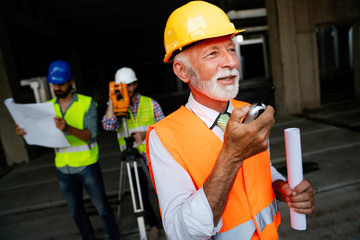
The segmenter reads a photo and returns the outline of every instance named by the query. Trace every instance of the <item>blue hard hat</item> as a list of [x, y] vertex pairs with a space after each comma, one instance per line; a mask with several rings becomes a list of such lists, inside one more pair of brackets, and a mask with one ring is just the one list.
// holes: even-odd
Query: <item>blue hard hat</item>
[[57, 61], [52, 62], [49, 67], [48, 72], [47, 80], [49, 83], [56, 84], [61, 84], [66, 82], [73, 78], [74, 76], [72, 69], [70, 65], [70, 64], [65, 61], [61, 60], [57, 60]]

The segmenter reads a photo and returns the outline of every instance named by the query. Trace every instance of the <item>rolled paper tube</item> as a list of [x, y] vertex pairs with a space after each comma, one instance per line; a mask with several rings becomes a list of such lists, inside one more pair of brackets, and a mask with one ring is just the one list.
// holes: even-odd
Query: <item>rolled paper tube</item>
[[[289, 184], [292, 189], [296, 186], [303, 180], [302, 157], [301, 149], [300, 130], [299, 128], [289, 128], [284, 130], [285, 142], [287, 167], [288, 179]], [[290, 209], [290, 213], [291, 227], [296, 230], [306, 230], [306, 215], [295, 212], [292, 207]]]

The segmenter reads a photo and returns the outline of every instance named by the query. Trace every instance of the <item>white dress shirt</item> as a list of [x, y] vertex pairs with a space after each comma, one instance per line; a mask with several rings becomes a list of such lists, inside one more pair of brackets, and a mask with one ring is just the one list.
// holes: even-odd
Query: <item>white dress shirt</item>
[[[169, 240], [174, 239], [178, 240], [187, 239], [207, 239], [219, 232], [222, 226], [222, 218], [215, 227], [213, 221], [213, 214], [203, 189], [196, 190], [196, 189], [188, 173], [170, 154], [160, 141], [154, 130], [149, 133], [149, 149], [153, 174], [162, 215], [162, 219], [167, 238]], [[218, 116], [218, 112], [199, 104], [193, 97], [191, 93], [188, 102], [185, 106], [193, 112], [210, 128]], [[272, 181], [279, 179], [286, 180], [272, 165], [271, 170]], [[219, 126], [215, 125], [212, 130], [223, 142], [223, 131]], [[230, 101], [227, 112], [231, 113], [234, 108]]]

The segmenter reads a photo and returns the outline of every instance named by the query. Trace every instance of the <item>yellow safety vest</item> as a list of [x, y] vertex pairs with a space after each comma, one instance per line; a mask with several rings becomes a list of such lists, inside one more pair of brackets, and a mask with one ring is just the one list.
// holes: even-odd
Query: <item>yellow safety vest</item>
[[[232, 239], [250, 240], [257, 239], [275, 240], [279, 238], [277, 231], [279, 225], [281, 221], [280, 213], [277, 206], [275, 195], [272, 188], [270, 162], [268, 151], [264, 151], [244, 161], [236, 177], [229, 195], [222, 217], [223, 225], [219, 234], [214, 236], [215, 240]], [[201, 188], [211, 172], [214, 166], [219, 153], [221, 150], [223, 143], [195, 114], [185, 107], [181, 108], [156, 124], [149, 127], [148, 135], [153, 128], [160, 140], [167, 150], [173, 157], [188, 173], [191, 178], [196, 189]], [[232, 101], [234, 108], [240, 108], [248, 103], [237, 101]], [[147, 156], [150, 172], [152, 177], [152, 170], [149, 152]]]
[[[89, 165], [98, 162], [98, 154], [99, 152], [97, 143], [89, 144], [72, 135], [65, 135], [66, 138], [70, 144], [70, 147], [60, 148], [55, 149], [56, 154], [55, 157], [55, 163], [56, 167], [63, 167], [67, 165], [73, 167], [77, 167]], [[76, 128], [83, 130], [84, 128], [84, 118], [85, 114], [89, 108], [92, 98], [81, 94], [77, 94], [78, 98], [78, 101], [73, 101], [72, 105], [68, 108], [65, 114], [64, 118], [68, 124]], [[60, 105], [56, 103], [56, 98], [49, 101], [53, 103], [56, 115], [57, 116], [62, 117]]]
[[[128, 110], [129, 114], [129, 118], [126, 120], [128, 129], [130, 136], [134, 132], [140, 131], [141, 132], [146, 132], [149, 126], [154, 123], [154, 112], [153, 108], [152, 99], [149, 97], [144, 96], [140, 96], [140, 100], [139, 105], [136, 116], [136, 120], [135, 121], [134, 116], [130, 110]], [[122, 123], [121, 126], [117, 131], [117, 136], [121, 151], [125, 150], [126, 147], [124, 127]], [[140, 153], [146, 153], [146, 148], [144, 143], [137, 145], [135, 142], [134, 145]]]

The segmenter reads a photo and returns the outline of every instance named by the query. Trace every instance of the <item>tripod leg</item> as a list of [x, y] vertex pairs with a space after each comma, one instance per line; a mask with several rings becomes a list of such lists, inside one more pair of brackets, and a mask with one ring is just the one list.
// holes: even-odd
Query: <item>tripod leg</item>
[[140, 240], [147, 240], [146, 231], [145, 226], [144, 217], [138, 217], [137, 220], [139, 228], [140, 238]]
[[[137, 165], [136, 161], [132, 162], [133, 163], [128, 162], [126, 163], [127, 167], [129, 182], [131, 193], [131, 194], [133, 205], [134, 212], [137, 219], [139, 230], [140, 236], [140, 240], [147, 240], [145, 225], [144, 218], [145, 213], [143, 205], [139, 178], [137, 169]], [[138, 207], [136, 199], [135, 200], [136, 194], [134, 188], [134, 184], [132, 178], [131, 166], [133, 167], [134, 171], [137, 190], [138, 201], [140, 206]]]
[[[129, 152], [126, 152], [130, 155], [126, 155], [126, 160], [127, 158], [126, 164], [129, 182], [131, 194], [133, 205], [135, 215], [137, 218], [140, 236], [140, 240], [147, 240], [145, 225], [144, 218], [145, 213], [143, 205], [140, 185], [139, 178], [137, 170], [137, 166], [135, 158], [136, 158], [136, 154], [129, 154]], [[136, 193], [135, 195], [133, 180], [132, 181], [133, 176], [131, 170], [131, 165], [134, 169], [135, 177], [138, 196], [138, 200], [140, 204], [140, 206], [138, 209], [137, 204], [135, 198]], [[122, 121], [126, 138], [130, 137], [129, 136], [129, 133], [127, 125], [126, 117], [122, 117]], [[130, 148], [132, 148], [133, 143], [129, 143], [129, 141], [126, 141], [126, 149]], [[148, 172], [149, 179], [150, 179], [150, 175]], [[144, 170], [145, 174], [147, 171]], [[122, 149], [122, 151], [125, 150], [125, 149]], [[145, 168], [147, 170], [146, 165]], [[122, 166], [121, 169], [123, 169]]]

